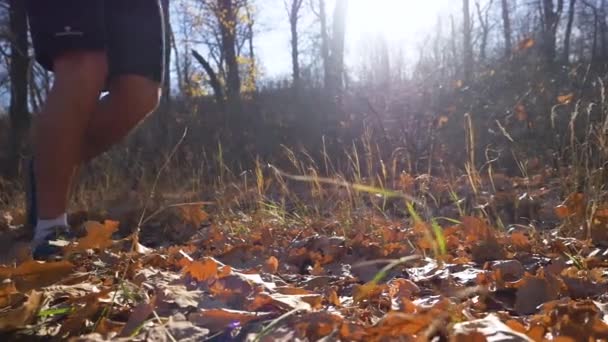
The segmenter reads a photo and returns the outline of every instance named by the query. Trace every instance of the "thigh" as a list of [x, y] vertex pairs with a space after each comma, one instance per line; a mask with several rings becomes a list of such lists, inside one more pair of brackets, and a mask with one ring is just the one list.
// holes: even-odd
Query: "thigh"
[[104, 0], [27, 0], [27, 8], [29, 24], [37, 61], [48, 70], [53, 70], [53, 61], [62, 54], [78, 50], [106, 50], [106, 41], [105, 9]]
[[145, 77], [161, 84], [164, 72], [164, 22], [160, 5], [158, 0], [106, 0], [106, 32], [108, 39], [108, 52], [111, 78], [122, 75], [137, 75]]

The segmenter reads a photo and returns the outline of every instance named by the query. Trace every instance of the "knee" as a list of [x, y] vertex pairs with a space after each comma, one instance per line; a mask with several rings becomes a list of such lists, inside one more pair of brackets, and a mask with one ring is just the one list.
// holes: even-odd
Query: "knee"
[[160, 100], [160, 88], [155, 85], [150, 85], [137, 89], [132, 90], [131, 100], [130, 98], [132, 110], [142, 116], [145, 116], [153, 112], [158, 107]]
[[111, 94], [118, 97], [128, 110], [129, 114], [133, 119], [135, 121], [139, 121], [152, 112], [158, 107], [160, 98], [160, 87], [158, 83], [136, 76], [125, 76], [118, 80], [118, 83], [113, 85], [110, 91]]
[[107, 79], [108, 73], [108, 63], [106, 53], [102, 51], [77, 51], [64, 54], [54, 60], [54, 67], [55, 75], [57, 80], [66, 79], [66, 81], [76, 84], [82, 90], [90, 88], [96, 91], [100, 91], [103, 87]]

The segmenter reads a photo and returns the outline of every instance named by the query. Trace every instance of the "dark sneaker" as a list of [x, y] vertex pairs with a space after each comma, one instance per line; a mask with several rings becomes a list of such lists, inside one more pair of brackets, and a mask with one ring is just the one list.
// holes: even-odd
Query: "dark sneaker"
[[38, 211], [37, 196], [35, 176], [34, 165], [33, 159], [25, 160], [24, 167], [26, 198], [26, 216], [27, 220], [26, 224], [32, 228], [33, 230], [36, 226], [38, 217]]
[[43, 241], [34, 246], [33, 245], [32, 253], [34, 260], [42, 261], [46, 261], [62, 259], [63, 255], [63, 247], [66, 246], [76, 238], [69, 227], [56, 227], [53, 232], [46, 236]]

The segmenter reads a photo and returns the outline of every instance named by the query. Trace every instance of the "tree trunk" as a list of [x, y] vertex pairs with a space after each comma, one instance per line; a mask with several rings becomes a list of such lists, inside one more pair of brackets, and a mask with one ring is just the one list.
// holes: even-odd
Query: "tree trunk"
[[576, 0], [570, 0], [569, 5], [568, 18], [566, 30], [564, 38], [564, 47], [563, 62], [568, 65], [570, 58], [570, 43], [573, 24], [574, 20]]
[[288, 13], [289, 17], [291, 33], [291, 49], [292, 65], [293, 81], [293, 85], [296, 90], [300, 88], [300, 75], [299, 52], [299, 39], [298, 28], [299, 14], [301, 7], [303, 3], [303, 0], [292, 0], [291, 5], [288, 9]]
[[171, 40], [172, 38], [170, 20], [170, 7], [169, 0], [161, 0], [161, 6], [163, 11], [164, 23], [164, 38], [165, 42], [164, 53], [164, 69], [163, 90], [163, 101], [165, 104], [169, 104], [171, 96]]
[[30, 123], [30, 118], [28, 110], [28, 71], [29, 67], [28, 46], [26, 3], [22, 0], [9, 0], [9, 15], [11, 35], [11, 47], [9, 67], [10, 85], [10, 97], [9, 114], [10, 122], [8, 162], [6, 164], [5, 175], [10, 178], [15, 177], [17, 173], [22, 146]]
[[216, 101], [220, 107], [224, 105], [224, 94], [222, 86], [217, 75], [211, 66], [206, 59], [195, 50], [192, 50], [192, 54], [195, 59], [199, 62], [207, 74], [209, 78], [211, 86], [214, 92], [214, 96], [216, 99]]
[[239, 68], [236, 50], [236, 36], [237, 14], [237, 10], [234, 5], [233, 0], [218, 0], [218, 13], [217, 13], [220, 29], [222, 48], [227, 70], [227, 91], [228, 99], [230, 103], [238, 102], [240, 94], [241, 83], [240, 81]]
[[605, 68], [606, 64], [606, 59], [608, 56], [608, 40], [607, 42], [608, 24], [606, 18], [606, 0], [601, 0], [600, 7], [598, 12], [599, 16], [599, 33], [600, 53], [600, 59], [602, 62], [602, 68]]
[[[488, 38], [490, 32], [490, 28], [488, 18], [488, 10], [487, 8], [484, 15], [479, 1], [476, 1], [475, 3], [479, 22], [482, 30], [482, 33], [480, 47], [480, 62], [484, 62], [486, 59], [486, 53]], [[492, 2], [491, 0], [488, 6], [491, 6]]]
[[463, 58], [464, 80], [467, 83], [471, 83], [473, 76], [473, 63], [474, 65], [473, 56], [472, 39], [470, 9], [470, 5], [469, 0], [463, 0], [463, 38]]
[[344, 53], [345, 43], [346, 21], [346, 14], [348, 7], [347, 0], [337, 0], [333, 15], [333, 25], [331, 47], [330, 57], [331, 61], [330, 82], [330, 92], [332, 96], [340, 96], [343, 89], [344, 79]]
[[511, 24], [510, 19], [510, 13], [509, 9], [508, 0], [502, 0], [502, 10], [503, 30], [503, 34], [505, 42], [505, 57], [509, 58], [512, 52]]
[[321, 56], [323, 61], [324, 77], [324, 87], [329, 88], [331, 81], [331, 68], [332, 70], [329, 48], [329, 34], [327, 28], [327, 22], [326, 5], [325, 0], [319, 0], [319, 13], [321, 44]]
[[556, 57], [556, 37], [559, 21], [563, 8], [563, 0], [558, 0], [556, 9], [553, 0], [542, 0], [543, 19], [544, 23], [542, 44], [544, 57], [548, 67], [554, 64]]
[[245, 6], [247, 18], [247, 41], [248, 45], [250, 62], [249, 75], [252, 86], [252, 90], [255, 92], [257, 89], [257, 65], [255, 53], [254, 42], [254, 19], [251, 8], [249, 3], [246, 3]]

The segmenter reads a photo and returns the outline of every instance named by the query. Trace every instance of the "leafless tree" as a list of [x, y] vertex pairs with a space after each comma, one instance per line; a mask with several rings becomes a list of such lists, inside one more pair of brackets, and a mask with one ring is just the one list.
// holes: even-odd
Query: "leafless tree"
[[299, 41], [298, 24], [300, 17], [300, 13], [304, 0], [290, 0], [290, 2], [284, 0], [284, 4], [288, 15], [290, 24], [291, 42], [292, 73], [293, 80], [293, 84], [295, 89], [300, 89], [300, 81], [301, 77], [300, 72], [299, 49]]

